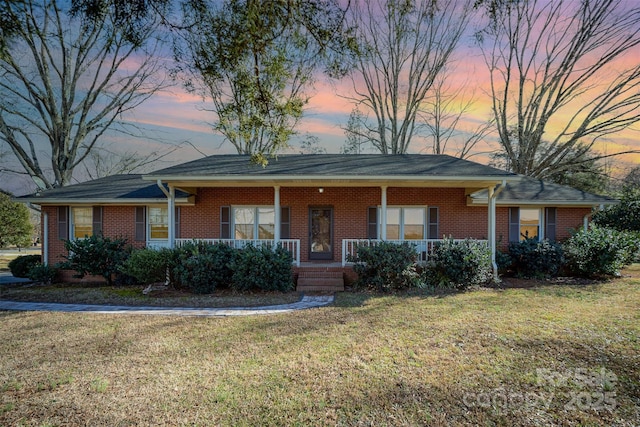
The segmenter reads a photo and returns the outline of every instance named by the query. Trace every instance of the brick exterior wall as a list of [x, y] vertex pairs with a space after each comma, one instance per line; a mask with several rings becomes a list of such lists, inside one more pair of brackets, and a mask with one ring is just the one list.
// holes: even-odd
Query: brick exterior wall
[[[351, 188], [347, 187], [324, 187], [324, 192], [320, 194], [317, 187], [282, 187], [280, 191], [281, 206], [290, 208], [291, 220], [291, 238], [301, 239], [301, 262], [309, 261], [309, 207], [333, 207], [333, 261], [341, 261], [342, 238], [367, 238], [367, 211], [369, 207], [380, 205], [382, 190], [378, 187]], [[486, 206], [468, 206], [464, 188], [410, 188], [390, 187], [387, 191], [387, 205], [392, 206], [430, 206], [439, 208], [439, 237], [448, 236], [455, 238], [487, 238], [488, 210]], [[182, 206], [180, 213], [180, 237], [185, 238], [220, 238], [220, 211], [222, 206], [273, 206], [274, 188], [262, 188], [199, 188], [194, 206]], [[144, 243], [135, 241], [135, 206], [103, 206], [103, 232], [107, 237], [125, 237], [134, 247], [141, 247]], [[556, 233], [559, 241], [569, 237], [569, 230], [582, 227], [584, 216], [590, 212], [590, 208], [558, 208]], [[64, 251], [63, 243], [58, 237], [57, 206], [43, 206], [42, 212], [48, 214], [49, 242], [49, 264], [59, 262]], [[496, 225], [498, 245], [505, 248], [508, 243], [508, 207], [498, 207]]]

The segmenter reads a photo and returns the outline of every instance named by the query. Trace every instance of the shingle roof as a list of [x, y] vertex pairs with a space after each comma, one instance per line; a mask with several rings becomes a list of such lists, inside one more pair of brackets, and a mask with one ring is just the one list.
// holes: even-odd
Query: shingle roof
[[214, 155], [157, 171], [147, 175], [151, 178], [176, 176], [185, 177], [254, 176], [292, 176], [296, 177], [321, 176], [327, 177], [338, 176], [352, 177], [365, 176], [376, 176], [380, 177], [393, 176], [454, 177], [492, 177], [515, 177], [515, 174], [473, 162], [445, 155], [421, 155], [415, 154], [393, 155], [371, 154], [363, 155], [321, 154], [309, 154], [305, 155], [278, 155], [277, 158], [269, 159], [269, 164], [265, 167], [250, 163], [250, 156], [238, 155]]
[[[528, 177], [522, 176], [519, 181], [508, 182], [503, 190], [497, 197], [497, 203], [504, 205], [543, 204], [551, 205], [556, 204], [563, 204], [586, 205], [593, 206], [601, 204], [614, 204], [618, 201], [609, 197], [598, 195], [562, 185], [548, 182]], [[486, 203], [487, 195], [487, 190], [482, 190], [470, 195], [475, 202]]]
[[[15, 198], [19, 201], [28, 201], [34, 203], [58, 200], [80, 203], [92, 201], [108, 201], [134, 202], [138, 200], [151, 200], [166, 201], [166, 197], [156, 183], [142, 180], [142, 174], [126, 174], [106, 177], [64, 187], [47, 190], [43, 192]], [[176, 198], [188, 198], [188, 193], [176, 190]]]

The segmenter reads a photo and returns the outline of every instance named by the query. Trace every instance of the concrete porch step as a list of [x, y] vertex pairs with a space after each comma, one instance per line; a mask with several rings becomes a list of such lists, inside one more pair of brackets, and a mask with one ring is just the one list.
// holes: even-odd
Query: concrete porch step
[[319, 271], [315, 269], [310, 270], [301, 270], [298, 275], [297, 286], [297, 291], [306, 292], [327, 292], [344, 291], [344, 279], [342, 271]]

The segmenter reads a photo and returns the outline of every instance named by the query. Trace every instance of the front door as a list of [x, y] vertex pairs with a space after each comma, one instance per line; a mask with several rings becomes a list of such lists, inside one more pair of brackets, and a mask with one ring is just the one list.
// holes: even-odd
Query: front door
[[310, 217], [309, 229], [310, 242], [309, 249], [309, 260], [333, 260], [333, 209], [330, 207], [315, 207], [309, 209], [309, 219]]

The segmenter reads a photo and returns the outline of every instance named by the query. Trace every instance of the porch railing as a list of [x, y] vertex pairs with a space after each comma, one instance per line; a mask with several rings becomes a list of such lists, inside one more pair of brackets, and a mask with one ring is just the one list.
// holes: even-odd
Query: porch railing
[[[275, 241], [270, 239], [253, 239], [249, 240], [231, 239], [202, 239], [175, 239], [175, 246], [180, 247], [188, 242], [203, 242], [211, 244], [223, 243], [237, 249], [240, 249], [250, 244], [256, 247], [264, 247], [273, 248], [275, 245]], [[279, 244], [291, 253], [293, 259], [292, 261], [296, 266], [300, 265], [300, 239], [280, 239]]]
[[[418, 262], [426, 262], [431, 252], [436, 244], [445, 241], [442, 239], [422, 239], [420, 240], [387, 240], [385, 242], [397, 244], [407, 243], [415, 245], [415, 249], [418, 255]], [[383, 240], [371, 239], [342, 239], [342, 265], [344, 266], [351, 263], [347, 261], [348, 255], [355, 256], [357, 251], [357, 246], [375, 246]], [[455, 242], [462, 241], [465, 239], [454, 239]], [[488, 242], [485, 240], [477, 240], [486, 243]]]

